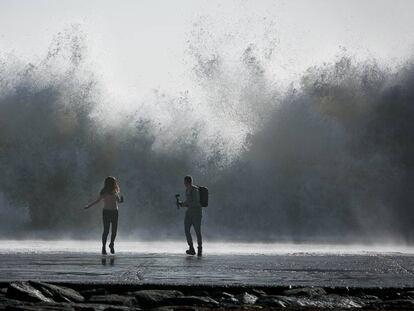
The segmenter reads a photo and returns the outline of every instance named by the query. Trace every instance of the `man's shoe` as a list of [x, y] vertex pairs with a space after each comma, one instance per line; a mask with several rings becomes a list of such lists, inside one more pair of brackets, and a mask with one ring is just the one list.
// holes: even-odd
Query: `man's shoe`
[[190, 247], [187, 251], [186, 249], [186, 254], [191, 255], [195, 255], [196, 253], [194, 249], [194, 247]]
[[102, 255], [106, 255], [107, 254], [106, 249], [106, 247], [104, 246], [102, 246]]
[[112, 243], [110, 244], [109, 245], [109, 246], [111, 254], [114, 254], [115, 252], [114, 248], [114, 244]]
[[200, 257], [202, 256], [202, 247], [198, 247], [197, 256]]

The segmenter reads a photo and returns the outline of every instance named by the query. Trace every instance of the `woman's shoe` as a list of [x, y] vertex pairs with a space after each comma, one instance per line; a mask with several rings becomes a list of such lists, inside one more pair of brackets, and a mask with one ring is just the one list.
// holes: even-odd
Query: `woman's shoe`
[[202, 247], [199, 246], [198, 248], [197, 255], [199, 257], [203, 256], [202, 255]]
[[112, 243], [110, 244], [109, 245], [109, 246], [111, 254], [114, 254], [115, 252], [114, 248], [114, 244]]
[[104, 246], [102, 246], [102, 255], [106, 255], [107, 254], [106, 249], [106, 247]]

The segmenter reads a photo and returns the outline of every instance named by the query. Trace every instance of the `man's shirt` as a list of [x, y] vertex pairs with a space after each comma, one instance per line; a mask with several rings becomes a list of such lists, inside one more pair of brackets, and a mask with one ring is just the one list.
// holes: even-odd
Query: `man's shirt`
[[188, 207], [188, 210], [186, 210], [190, 212], [195, 211], [193, 212], [200, 211], [201, 213], [202, 206], [201, 208], [200, 199], [199, 188], [193, 185], [190, 189], [186, 189], [186, 200], [183, 204], [183, 205]]

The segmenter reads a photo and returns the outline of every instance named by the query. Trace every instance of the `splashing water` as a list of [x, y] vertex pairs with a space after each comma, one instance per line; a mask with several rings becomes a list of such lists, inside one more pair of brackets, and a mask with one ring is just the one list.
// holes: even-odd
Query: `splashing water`
[[266, 55], [270, 53], [268, 47], [262, 51], [253, 44], [247, 45], [233, 63], [219, 50], [205, 49], [194, 37], [188, 53], [194, 61], [193, 71], [198, 90], [181, 92], [179, 97], [157, 90], [141, 102], [136, 111], [124, 112], [109, 104], [105, 87], [88, 64], [84, 36], [79, 29], [71, 29], [58, 35], [44, 58], [40, 62], [26, 64], [10, 56], [0, 58], [0, 154], [2, 204], [0, 208], [3, 234], [12, 237], [26, 237], [34, 234], [46, 237], [89, 237], [97, 235], [100, 210], [84, 213], [81, 207], [96, 195], [106, 175], [118, 176], [127, 201], [121, 208], [121, 230], [124, 237], [160, 240], [181, 236], [181, 215], [174, 207], [173, 195], [182, 188], [182, 176], [191, 173], [198, 183], [208, 185], [211, 192], [211, 205], [205, 213], [206, 236], [222, 240], [257, 241], [375, 242], [388, 241], [411, 243], [414, 239], [412, 225], [414, 219], [412, 191], [414, 182], [413, 165], [413, 97], [414, 66], [409, 62], [397, 70], [388, 69], [374, 62], [358, 62], [345, 55], [335, 63], [309, 69], [303, 76], [299, 85], [286, 91], [280, 90], [267, 71]]

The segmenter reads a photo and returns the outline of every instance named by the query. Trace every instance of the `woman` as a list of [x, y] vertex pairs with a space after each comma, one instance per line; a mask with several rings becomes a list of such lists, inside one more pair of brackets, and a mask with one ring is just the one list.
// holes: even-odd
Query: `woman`
[[110, 251], [113, 255], [115, 253], [114, 246], [114, 241], [117, 233], [118, 217], [118, 203], [123, 203], [123, 198], [120, 194], [120, 188], [118, 183], [115, 177], [109, 176], [104, 180], [104, 186], [100, 192], [99, 198], [93, 202], [85, 206], [84, 208], [87, 209], [98, 203], [103, 200], [104, 204], [103, 211], [103, 228], [104, 228], [102, 236], [102, 254], [105, 255], [107, 254], [106, 249], [106, 245], [110, 224], [111, 226], [111, 241], [109, 245]]

